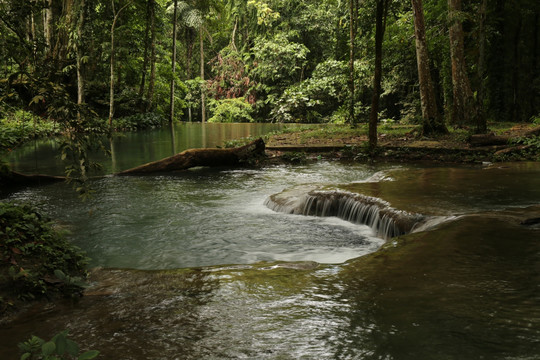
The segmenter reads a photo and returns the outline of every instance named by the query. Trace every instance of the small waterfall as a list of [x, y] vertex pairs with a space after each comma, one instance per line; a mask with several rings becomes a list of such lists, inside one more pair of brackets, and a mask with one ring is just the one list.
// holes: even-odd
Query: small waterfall
[[272, 195], [266, 199], [265, 204], [268, 208], [278, 212], [311, 216], [328, 217], [334, 216], [353, 223], [366, 225], [372, 228], [377, 236], [387, 239], [411, 232], [417, 223], [424, 221], [424, 216], [394, 209], [387, 202], [377, 198], [343, 191], [327, 191], [313, 190], [300, 196], [293, 196], [286, 192]]

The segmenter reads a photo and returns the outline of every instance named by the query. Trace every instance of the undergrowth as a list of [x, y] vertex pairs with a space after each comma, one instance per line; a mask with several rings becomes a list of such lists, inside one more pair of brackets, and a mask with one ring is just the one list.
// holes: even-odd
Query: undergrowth
[[54, 227], [51, 220], [29, 205], [18, 205], [7, 202], [0, 202], [0, 314], [19, 302], [30, 301], [42, 298], [51, 298], [55, 296], [75, 296], [80, 295], [84, 287], [83, 281], [86, 276], [86, 267], [88, 260], [80, 249], [71, 244], [59, 230]]

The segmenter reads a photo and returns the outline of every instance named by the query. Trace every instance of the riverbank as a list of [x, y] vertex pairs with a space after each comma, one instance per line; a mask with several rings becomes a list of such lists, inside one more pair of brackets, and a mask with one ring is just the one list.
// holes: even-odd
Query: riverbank
[[395, 161], [403, 162], [410, 161], [462, 162], [471, 163], [479, 162], [522, 161], [540, 161], [540, 126], [533, 124], [491, 124], [491, 132], [486, 135], [470, 135], [469, 131], [464, 129], [452, 130], [448, 134], [432, 138], [423, 137], [420, 133], [420, 127], [407, 125], [381, 125], [378, 130], [378, 146], [374, 151], [370, 151], [368, 145], [367, 126], [359, 126], [353, 129], [347, 126], [313, 127], [302, 129], [295, 128], [267, 137], [266, 148], [270, 159], [298, 162], [319, 157], [356, 160]]

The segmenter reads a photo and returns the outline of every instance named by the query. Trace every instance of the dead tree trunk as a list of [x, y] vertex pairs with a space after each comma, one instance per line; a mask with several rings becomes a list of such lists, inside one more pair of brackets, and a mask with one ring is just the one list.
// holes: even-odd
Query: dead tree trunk
[[260, 138], [244, 146], [230, 149], [213, 148], [197, 149], [190, 149], [170, 157], [143, 165], [117, 173], [116, 175], [139, 175], [186, 170], [190, 168], [202, 166], [210, 167], [233, 166], [237, 166], [248, 163], [253, 159], [264, 155], [265, 147], [265, 142]]

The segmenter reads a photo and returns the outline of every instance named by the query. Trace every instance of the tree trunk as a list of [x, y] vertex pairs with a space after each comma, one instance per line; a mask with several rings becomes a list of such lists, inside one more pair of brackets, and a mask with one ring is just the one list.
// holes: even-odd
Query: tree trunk
[[232, 50], [237, 51], [235, 39], [236, 37], [236, 33], [238, 25], [238, 19], [236, 16], [235, 19], [233, 30], [231, 35], [231, 39], [230, 46]]
[[415, 29], [415, 37], [417, 61], [418, 74], [422, 115], [423, 121], [423, 133], [427, 135], [435, 133], [446, 133], [447, 131], [442, 118], [438, 112], [435, 94], [430, 71], [429, 58], [427, 47], [422, 0], [412, 0], [412, 4]]
[[350, 98], [349, 109], [349, 122], [351, 126], [355, 126], [356, 122], [355, 113], [355, 93], [354, 72], [355, 50], [356, 26], [355, 11], [354, 0], [349, 0], [349, 17], [350, 15], [349, 38], [350, 41], [349, 46], [349, 94]]
[[[538, 57], [539, 44], [538, 37], [540, 30], [539, 23], [539, 19], [540, 15], [537, 13], [535, 14], [534, 23], [533, 47], [532, 64], [532, 70], [533, 68], [532, 75], [534, 81], [539, 81], [539, 75], [540, 65], [538, 61], [539, 55]], [[530, 100], [531, 102], [531, 110], [533, 114], [540, 114], [540, 94], [538, 93], [535, 94], [533, 93]]]
[[[192, 72], [191, 70], [193, 53], [194, 39], [193, 28], [187, 27], [185, 31], [186, 45], [186, 76], [187, 80], [192, 80]], [[188, 106], [188, 121], [192, 123], [192, 107], [191, 102]]]
[[147, 0], [146, 17], [145, 31], [144, 38], [144, 42], [145, 48], [144, 46], [143, 64], [141, 74], [141, 82], [139, 88], [139, 98], [142, 100], [144, 92], [146, 80], [146, 76], [149, 60], [149, 51], [150, 43], [149, 39], [151, 16], [151, 9], [152, 5], [151, 4], [152, 0]]
[[522, 23], [523, 23], [521, 15], [518, 20], [516, 31], [514, 37], [513, 45], [514, 49], [513, 53], [514, 53], [512, 72], [513, 72], [512, 79], [512, 117], [511, 121], [516, 122], [522, 121], [521, 114], [520, 84], [519, 77], [520, 67], [521, 63], [520, 54], [520, 43]]
[[260, 138], [244, 146], [230, 149], [213, 148], [195, 149], [191, 149], [161, 160], [149, 163], [130, 169], [121, 172], [116, 175], [133, 175], [148, 174], [186, 170], [190, 168], [201, 166], [215, 167], [230, 166], [237, 166], [250, 163], [252, 160], [264, 155], [265, 145], [263, 140]]
[[116, 23], [120, 14], [125, 8], [131, 4], [131, 1], [129, 1], [122, 7], [116, 13], [115, 11], [114, 0], [111, 0], [112, 5], [112, 9], [114, 18], [111, 27], [111, 37], [110, 60], [110, 89], [109, 112], [109, 117], [108, 121], [109, 125], [109, 129], [112, 130], [112, 120], [114, 113], [114, 87], [115, 67], [114, 69], [115, 61], [115, 48], [114, 44], [115, 40], [115, 29]]
[[460, 19], [461, 5], [461, 0], [448, 0], [448, 7], [450, 22], [449, 36], [450, 42], [450, 49], [452, 73], [453, 97], [453, 103], [451, 116], [451, 120], [454, 126], [462, 126], [472, 124], [475, 114], [474, 97], [470, 85], [467, 73], [464, 54], [464, 40], [462, 24]]
[[478, 73], [478, 85], [477, 106], [476, 133], [482, 134], [487, 132], [487, 122], [484, 108], [485, 90], [485, 47], [486, 39], [485, 24], [486, 18], [487, 0], [482, 0], [479, 10], [479, 54], [477, 67]]
[[169, 123], [172, 124], [174, 119], [174, 105], [175, 85], [176, 63], [176, 48], [177, 26], [177, 0], [174, 0], [173, 24], [173, 30], [172, 53], [172, 75], [170, 87], [170, 110]]
[[[76, 53], [77, 81], [77, 104], [79, 108], [85, 102], [84, 101], [84, 80], [82, 68], [83, 46], [83, 30], [85, 18], [85, 0], [79, 0], [79, 17], [77, 27], [77, 35], [78, 37], [76, 47]], [[77, 113], [79, 120], [80, 120], [81, 115], [78, 108]]]
[[150, 29], [151, 33], [150, 47], [151, 51], [150, 60], [150, 76], [147, 95], [147, 101], [148, 101], [146, 110], [147, 112], [152, 109], [155, 84], [156, 60], [156, 51], [155, 42], [156, 38], [155, 19], [155, 8], [156, 4], [155, 0], [151, 0], [151, 25]]
[[382, 45], [384, 34], [384, 23], [388, 0], [377, 0], [376, 13], [376, 23], [375, 46], [375, 66], [373, 84], [373, 92], [369, 125], [369, 145], [370, 149], [374, 149], [377, 145], [377, 129], [379, 105], [379, 101], [381, 89], [382, 69]]
[[203, 82], [201, 86], [201, 119], [202, 123], [206, 123], [206, 111], [204, 82], [205, 78], [204, 65], [204, 45], [203, 26], [201, 26], [200, 31], [200, 75], [201, 79]]
[[52, 35], [53, 17], [52, 0], [48, 0], [46, 3], [46, 7], [44, 9], [44, 24], [43, 22], [44, 35], [45, 43], [47, 47], [47, 54], [49, 55], [52, 49]]

